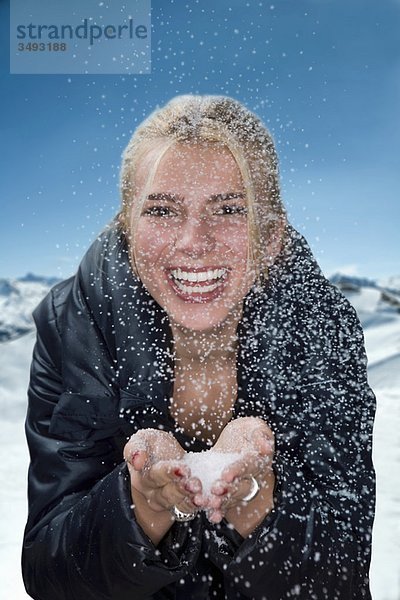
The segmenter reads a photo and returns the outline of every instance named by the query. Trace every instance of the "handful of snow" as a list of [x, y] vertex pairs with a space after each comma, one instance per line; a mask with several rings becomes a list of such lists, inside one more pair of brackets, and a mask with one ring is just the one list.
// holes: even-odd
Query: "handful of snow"
[[210, 495], [212, 486], [217, 480], [221, 478], [222, 471], [227, 467], [242, 457], [240, 452], [222, 452], [214, 450], [208, 450], [200, 452], [190, 452], [186, 454], [184, 461], [190, 468], [192, 476], [199, 478], [202, 484], [202, 494], [206, 496]]

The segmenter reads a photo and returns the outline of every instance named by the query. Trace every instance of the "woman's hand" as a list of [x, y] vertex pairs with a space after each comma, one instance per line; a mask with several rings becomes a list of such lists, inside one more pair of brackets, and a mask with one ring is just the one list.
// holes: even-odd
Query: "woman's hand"
[[174, 505], [183, 512], [194, 512], [198, 510], [191, 500], [196, 493], [201, 493], [201, 484], [198, 478], [191, 477], [189, 468], [181, 459], [185, 456], [185, 451], [171, 433], [153, 429], [143, 429], [134, 434], [124, 448], [124, 457], [127, 463], [131, 480], [131, 491], [136, 517], [141, 526], [154, 543], [158, 543], [172, 525], [173, 521], [170, 510]]
[[[208, 517], [211, 522], [220, 522], [224, 517], [233, 524], [242, 535], [246, 536], [258, 525], [273, 507], [273, 493], [275, 478], [272, 468], [274, 449], [274, 437], [272, 431], [262, 419], [254, 417], [243, 417], [232, 421], [225, 427], [213, 449], [224, 452], [236, 452], [240, 450], [241, 458], [224, 469], [219, 480], [211, 487], [212, 494], [207, 504]], [[251, 475], [256, 479], [260, 487], [260, 491], [254, 499], [246, 502], [242, 499], [249, 493], [251, 484], [250, 479]], [[205, 504], [205, 499], [197, 494], [194, 499], [197, 504]]]

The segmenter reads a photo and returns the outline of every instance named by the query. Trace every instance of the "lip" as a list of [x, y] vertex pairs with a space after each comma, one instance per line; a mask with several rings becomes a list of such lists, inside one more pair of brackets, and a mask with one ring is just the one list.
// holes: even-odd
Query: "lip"
[[166, 270], [168, 274], [172, 271], [177, 269], [181, 269], [183, 271], [197, 273], [213, 270], [224, 269], [228, 271], [230, 270], [228, 267], [219, 265], [213, 265], [201, 267], [190, 267], [178, 265], [173, 265], [175, 266], [168, 267]]
[[[188, 303], [205, 303], [213, 301], [223, 294], [225, 288], [229, 277], [230, 269], [224, 266], [218, 266], [196, 267], [191, 268], [179, 266], [173, 266], [166, 269], [166, 278], [168, 284], [179, 298]], [[226, 272], [217, 288], [211, 291], [203, 293], [194, 291], [190, 293], [182, 291], [176, 284], [171, 272], [173, 270], [177, 269], [179, 268], [183, 271], [196, 273], [205, 272], [210, 270], [225, 269]], [[195, 287], [199, 282], [185, 282], [186, 287]], [[203, 285], [208, 283], [206, 282], [202, 282]]]

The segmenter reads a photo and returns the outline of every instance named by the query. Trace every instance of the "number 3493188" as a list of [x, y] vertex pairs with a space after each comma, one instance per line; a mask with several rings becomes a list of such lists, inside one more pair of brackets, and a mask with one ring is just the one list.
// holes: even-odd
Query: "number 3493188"
[[67, 43], [51, 42], [44, 43], [32, 42], [27, 43], [19, 43], [17, 48], [19, 52], [26, 52], [24, 51], [32, 52], [55, 51], [53, 52], [66, 51], [67, 49]]

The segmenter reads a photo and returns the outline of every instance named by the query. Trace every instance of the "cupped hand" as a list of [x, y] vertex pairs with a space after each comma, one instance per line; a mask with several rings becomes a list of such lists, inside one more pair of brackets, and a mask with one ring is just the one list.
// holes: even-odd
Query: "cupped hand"
[[[273, 505], [273, 493], [275, 478], [272, 466], [274, 451], [274, 436], [272, 431], [265, 421], [256, 417], [242, 417], [229, 422], [223, 430], [213, 449], [222, 452], [240, 452], [241, 456], [223, 470], [219, 479], [213, 484], [209, 498], [205, 498], [200, 494], [195, 495], [194, 502], [206, 509], [208, 518], [212, 522], [219, 522], [231, 512], [252, 502], [257, 502], [257, 510], [270, 510]], [[249, 503], [242, 501], [251, 489], [251, 475], [256, 479], [260, 487], [260, 496]]]
[[144, 498], [149, 509], [156, 512], [169, 511], [174, 505], [184, 512], [195, 512], [197, 508], [192, 501], [194, 495], [201, 492], [201, 483], [199, 479], [191, 476], [190, 469], [182, 460], [186, 453], [171, 433], [155, 429], [142, 429], [133, 435], [125, 446], [124, 451], [124, 457], [127, 463], [131, 480], [132, 496], [134, 500], [139, 498], [138, 493]]

